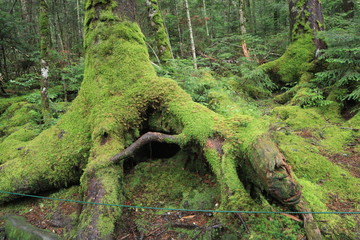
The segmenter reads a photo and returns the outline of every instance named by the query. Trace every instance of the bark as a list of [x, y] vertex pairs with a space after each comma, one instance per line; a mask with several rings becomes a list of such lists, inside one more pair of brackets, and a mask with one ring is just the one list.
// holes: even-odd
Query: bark
[[206, 33], [208, 37], [210, 36], [209, 32], [208, 23], [208, 19], [206, 9], [206, 0], [201, 1], [203, 2], [203, 11], [205, 23]]
[[317, 32], [324, 30], [324, 19], [322, 13], [322, 9], [321, 4], [319, 0], [308, 0], [304, 1], [298, 0], [289, 0], [290, 24], [290, 29], [292, 40], [294, 41], [300, 38], [305, 34], [310, 34], [315, 37], [313, 40], [317, 50], [324, 49], [326, 46], [324, 42], [316, 37]]
[[177, 0], [174, 0], [175, 10], [175, 15], [177, 19], [177, 26], [179, 41], [180, 56], [182, 57], [184, 56], [183, 49], [182, 31], [181, 30], [179, 16], [178, 11], [178, 7]]
[[47, 123], [51, 118], [50, 111], [50, 107], [48, 94], [49, 84], [49, 66], [47, 62], [48, 54], [50, 43], [50, 34], [49, 23], [48, 10], [48, 6], [45, 0], [41, 0], [40, 5], [40, 46], [41, 68], [41, 83], [40, 81], [41, 91], [42, 109], [44, 122]]
[[298, 0], [289, 0], [290, 20], [290, 26], [292, 42], [288, 47], [283, 55], [279, 59], [265, 64], [261, 66], [262, 69], [269, 73], [273, 80], [280, 84], [292, 82], [299, 83], [306, 83], [310, 81], [313, 70], [314, 71], [316, 60], [320, 50], [326, 47], [325, 43], [321, 40], [317, 38], [317, 33], [323, 30], [324, 28], [321, 4], [318, 0], [306, 0], [302, 1]]
[[191, 46], [192, 57], [193, 59], [194, 68], [197, 69], [197, 65], [196, 52], [194, 40], [191, 19], [189, 8], [188, 1], [186, 0], [184, 0], [185, 8], [187, 16], [187, 19], [189, 31], [189, 35]]
[[[238, 169], [242, 169], [247, 179], [282, 203], [291, 205], [299, 202], [300, 188], [292, 176], [290, 167], [269, 134], [269, 124], [264, 120], [255, 119], [250, 124], [252, 128], [240, 127], [241, 120], [229, 120], [196, 103], [172, 80], [157, 77], [149, 58], [144, 38], [137, 25], [123, 15], [118, 16], [112, 13], [124, 13], [113, 0], [101, 1], [88, 0], [86, 4], [85, 29], [85, 67], [84, 80], [79, 94], [68, 111], [55, 126], [43, 132], [16, 153], [16, 157], [0, 165], [0, 185], [3, 191], [34, 194], [44, 191], [63, 187], [81, 182], [83, 201], [101, 202], [111, 204], [123, 204], [122, 185], [124, 159], [148, 142], [156, 141], [174, 142], [182, 146], [196, 147], [198, 151], [208, 162], [221, 188], [221, 209], [238, 210], [244, 206], [243, 197], [247, 194], [238, 176]], [[71, 237], [77, 239], [113, 239], [116, 223], [120, 218], [122, 209], [96, 205], [83, 205], [78, 220], [77, 232]], [[149, 126], [150, 131], [161, 131], [165, 133], [148, 133], [136, 140], [144, 125]], [[17, 197], [6, 194], [0, 194], [0, 204], [9, 201]], [[154, 118], [151, 122], [156, 125], [148, 123], [150, 117]], [[103, 9], [107, 9], [107, 14], [102, 14]], [[147, 116], [148, 112], [153, 112], [152, 116]], [[128, 147], [129, 140], [134, 143]]]
[[146, 2], [148, 9], [148, 17], [150, 21], [150, 25], [152, 28], [152, 30], [155, 34], [155, 44], [158, 51], [158, 56], [162, 63], [164, 63], [169, 60], [173, 58], [169, 39], [163, 20], [160, 9], [159, 8], [157, 0], [146, 0]]
[[[244, 0], [240, 0], [239, 12], [240, 22], [240, 32], [243, 37], [246, 33], [246, 29], [245, 25], [246, 21], [245, 14], [245, 5]], [[246, 41], [244, 40], [243, 39], [242, 44], [243, 53], [246, 58], [250, 58], [250, 54], [247, 48]]]
[[20, 0], [21, 6], [21, 15], [23, 20], [28, 23], [30, 22], [30, 15], [28, 7], [28, 1], [26, 0]]

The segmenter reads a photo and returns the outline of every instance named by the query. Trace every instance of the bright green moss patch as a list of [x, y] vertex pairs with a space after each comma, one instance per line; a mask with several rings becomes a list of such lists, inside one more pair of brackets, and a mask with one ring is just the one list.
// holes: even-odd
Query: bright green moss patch
[[22, 126], [26, 124], [29, 125], [34, 125], [34, 129], [37, 122], [41, 120], [41, 115], [35, 105], [25, 102], [17, 102], [9, 106], [6, 110], [0, 117], [0, 136], [6, 136], [18, 130]]
[[[356, 133], [350, 129], [342, 128], [339, 123], [333, 124], [322, 116], [318, 114], [316, 109], [302, 109], [298, 107], [292, 107], [288, 106], [273, 109], [279, 119], [286, 124], [281, 127], [277, 127], [274, 135], [279, 143], [280, 148], [297, 177], [298, 181], [303, 187], [302, 192], [305, 200], [313, 211], [334, 211], [333, 204], [338, 201], [345, 204], [360, 202], [360, 193], [354, 190], [360, 183], [359, 179], [353, 176], [339, 165], [330, 161], [323, 155], [326, 154], [345, 152], [346, 144], [354, 139]], [[351, 218], [344, 221], [345, 216], [315, 215], [315, 219], [323, 222], [318, 225], [324, 233], [325, 237], [330, 239], [333, 234], [340, 238], [340, 232], [342, 237], [354, 238], [354, 227], [350, 225], [352, 221], [355, 221], [354, 216], [348, 216]], [[335, 211], [345, 211], [346, 208], [342, 209], [337, 207]], [[358, 207], [355, 203], [353, 211], [358, 211]]]
[[287, 48], [285, 53], [278, 59], [274, 61], [265, 64], [259, 67], [268, 72], [272, 72], [279, 75], [282, 82], [299, 82], [301, 75], [308, 71], [312, 68], [313, 64], [311, 62], [314, 56], [315, 48], [312, 34], [303, 34], [300, 38], [295, 41]]
[[273, 109], [273, 113], [277, 116], [280, 121], [284, 122], [290, 126], [295, 130], [310, 128], [318, 128], [322, 127], [324, 123], [326, 123], [322, 117], [323, 116], [320, 116], [315, 108], [303, 109], [301, 107], [297, 106], [281, 106]]

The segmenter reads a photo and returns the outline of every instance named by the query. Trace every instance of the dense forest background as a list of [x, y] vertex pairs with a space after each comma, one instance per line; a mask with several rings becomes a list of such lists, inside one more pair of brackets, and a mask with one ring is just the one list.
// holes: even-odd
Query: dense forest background
[[[245, 156], [238, 159], [236, 170], [244, 188], [237, 194], [236, 209], [276, 211], [323, 211], [350, 212], [359, 211], [360, 110], [360, 2], [353, 0], [321, 0], [324, 22], [316, 22], [321, 31], [314, 30], [315, 37], [324, 45], [313, 52], [305, 46], [293, 44], [298, 39], [293, 30], [299, 25], [308, 23], [297, 23], [300, 19], [292, 19], [290, 5], [295, 2], [297, 7], [307, 1], [263, 0], [159, 0], [128, 2], [123, 11], [139, 25], [144, 35], [151, 64], [158, 76], [172, 79], [191, 96], [192, 100], [212, 110], [224, 134], [241, 145], [240, 150], [232, 150], [226, 145], [224, 151]], [[87, 22], [83, 0], [0, 0], [0, 172], [8, 165], [9, 159], [29, 158], [25, 145], [34, 142], [38, 152], [47, 152], [46, 134], [51, 133], [56, 140], [66, 138], [67, 133], [56, 126], [70, 120], [61, 120], [71, 107], [81, 88], [95, 95], [105, 89], [93, 89], [83, 82], [85, 65], [84, 32]], [[325, 239], [358, 239], [360, 219], [356, 214], [333, 215], [314, 215], [316, 225], [309, 230], [306, 217], [294, 214], [265, 215], [189, 213], [127, 209], [109, 213], [112, 228], [99, 224], [99, 234], [105, 233], [119, 239], [273, 239], [318, 239], [316, 235], [308, 235], [319, 230]], [[195, 140], [184, 147], [170, 144], [153, 143], [143, 148], [128, 161], [123, 161], [123, 196], [114, 203], [145, 206], [198, 209], [227, 209], [223, 186], [233, 180], [218, 180], [215, 169], [204, 161], [209, 156], [201, 156], [199, 144]], [[25, 199], [16, 201], [0, 206], [0, 217], [10, 214], [24, 215], [33, 225], [50, 230], [66, 239], [91, 235], [86, 217], [93, 214], [92, 209], [69, 203], [55, 203], [50, 201]], [[263, 144], [271, 147], [275, 142], [294, 171], [294, 178], [302, 187], [301, 205], [288, 207], [266, 191], [256, 179], [261, 173], [251, 171], [244, 159]], [[163, 126], [170, 114], [159, 112], [155, 104], [142, 113], [140, 124], [128, 111], [129, 119], [135, 124], [119, 129], [124, 132], [122, 147], [128, 146], [143, 134], [151, 130], [174, 134], [178, 131]], [[86, 177], [79, 177], [88, 168], [82, 163], [69, 181], [72, 187], [43, 193], [47, 197], [88, 200], [83, 194]], [[92, 136], [95, 143], [99, 138], [100, 146], [106, 145], [114, 136], [99, 127], [97, 135]], [[69, 147], [80, 159], [88, 157], [86, 150]], [[137, 63], [118, 62], [119, 66], [130, 72]], [[42, 158], [48, 159], [67, 158], [66, 151]], [[266, 143], [256, 143], [258, 134], [266, 132]], [[296, 59], [308, 50], [312, 53], [310, 59]], [[103, 61], [111, 59], [111, 51], [104, 50]], [[112, 14], [104, 12], [102, 18], [113, 22]], [[25, 186], [20, 186], [18, 190], [31, 193]], [[86, 9], [90, 12], [92, 1], [87, 1]], [[0, 218], [0, 240], [4, 223]], [[116, 119], [114, 126], [123, 124], [122, 120]], [[285, 73], [275, 72], [276, 68], [285, 69]], [[45, 144], [35, 141], [44, 136]], [[6, 197], [0, 194], [0, 205]], [[115, 224], [114, 216], [122, 220]], [[96, 117], [88, 121], [98, 122]], [[50, 161], [44, 165], [57, 164]]]
[[[244, 93], [254, 98], [270, 97], [272, 93], [291, 88], [293, 83], [286, 85], [276, 85], [258, 71], [253, 71], [259, 65], [279, 58], [291, 41], [289, 26], [289, 9], [287, 1], [240, 1], [243, 4], [231, 0], [227, 1], [190, 1], [189, 4], [196, 58], [200, 69], [210, 69], [219, 77], [231, 78]], [[335, 1], [327, 0], [322, 3], [326, 31], [320, 33], [319, 37], [325, 39], [328, 47], [319, 53], [319, 61], [325, 62], [312, 81], [312, 89], [304, 97], [302, 105], [319, 105], [328, 103], [324, 100], [335, 86], [344, 90], [336, 96], [346, 109], [357, 110], [360, 97], [359, 80], [359, 15], [356, 10], [359, 3], [355, 1]], [[1, 5], [0, 61], [1, 87], [11, 93], [19, 93], [40, 88], [40, 42], [39, 1], [24, 1], [3, 1]], [[79, 1], [48, 1], [50, 46], [50, 98], [52, 102], [69, 101], [74, 98], [82, 80], [83, 58], [83, 2]], [[206, 93], [196, 95], [195, 91], [203, 91], [194, 78], [191, 63], [192, 51], [185, 7], [182, 1], [160, 1], [159, 5], [170, 41], [173, 57], [171, 64], [159, 68], [160, 74], [172, 76], [185, 88], [193, 89], [195, 100], [206, 102]], [[141, 26], [143, 32], [146, 36], [149, 52], [155, 64], [160, 64], [153, 28], [149, 25], [147, 4], [141, 2], [136, 2], [136, 20]], [[246, 41], [251, 57], [245, 58], [241, 45], [241, 41]], [[180, 72], [190, 78], [185, 82], [181, 82], [178, 75]], [[41, 98], [35, 92], [31, 99], [34, 103]], [[240, 20], [240, 10], [242, 9], [244, 18]]]

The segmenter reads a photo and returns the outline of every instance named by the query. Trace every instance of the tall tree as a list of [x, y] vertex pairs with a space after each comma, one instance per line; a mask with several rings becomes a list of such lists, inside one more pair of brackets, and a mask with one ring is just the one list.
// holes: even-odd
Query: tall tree
[[150, 22], [151, 27], [153, 28], [153, 32], [155, 33], [155, 42], [158, 52], [158, 56], [161, 62], [165, 62], [173, 58], [171, 47], [169, 39], [163, 20], [161, 12], [159, 8], [157, 0], [146, 0], [146, 2], [148, 9], [148, 15]]
[[[245, 2], [244, 0], [240, 0], [239, 12], [240, 28], [240, 33], [243, 37], [246, 33], [246, 29], [245, 25], [246, 21], [245, 12]], [[250, 56], [245, 40], [243, 40], [242, 43], [242, 47], [243, 53], [246, 58], [250, 58]]]
[[40, 41], [41, 75], [41, 83], [40, 81], [41, 91], [42, 109], [44, 121], [47, 122], [51, 119], [49, 97], [48, 98], [49, 80], [49, 67], [48, 62], [50, 42], [50, 30], [49, 25], [48, 6], [45, 0], [41, 0], [40, 3]]
[[277, 101], [282, 102], [287, 102], [300, 90], [302, 85], [307, 83], [313, 76], [312, 72], [315, 66], [315, 60], [317, 57], [320, 50], [326, 47], [325, 43], [317, 37], [317, 32], [324, 30], [324, 21], [320, 1], [316, 0], [289, 0], [290, 22], [290, 30], [292, 42], [288, 47], [283, 55], [279, 59], [260, 66], [271, 75], [274, 80], [281, 84], [288, 83], [301, 83], [294, 88], [284, 94], [277, 97]]
[[193, 30], [191, 20], [190, 12], [189, 7], [188, 0], [184, 0], [184, 3], [187, 16], [187, 20], [189, 31], [189, 35], [191, 46], [191, 51], [193, 60], [194, 68], [197, 69], [197, 62], [196, 51], [194, 39]]

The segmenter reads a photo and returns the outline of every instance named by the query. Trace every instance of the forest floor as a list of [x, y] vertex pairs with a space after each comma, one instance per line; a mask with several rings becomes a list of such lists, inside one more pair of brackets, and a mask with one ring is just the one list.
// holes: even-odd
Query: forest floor
[[[192, 208], [204, 207], [208, 209], [214, 209], [219, 196], [216, 183], [210, 174], [200, 174], [188, 171], [180, 167], [184, 162], [176, 159], [157, 159], [141, 163], [127, 173], [126, 183], [129, 190], [126, 194], [128, 198], [124, 204], [129, 205], [183, 208]], [[209, 236], [220, 236], [227, 231], [215, 216], [211, 213], [156, 210], [124, 208], [122, 220], [117, 233], [117, 240], [158, 239], [205, 239]], [[49, 230], [61, 236], [71, 231], [77, 214], [80, 210], [80, 204], [76, 203], [27, 198], [19, 200], [0, 208], [0, 219], [9, 214], [24, 216], [28, 222], [39, 228]], [[360, 154], [353, 151], [353, 148], [348, 148], [348, 154], [324, 154], [330, 160], [349, 170], [354, 176], [359, 177]], [[79, 200], [78, 186], [74, 186], [56, 193], [46, 193], [41, 196]], [[354, 211], [356, 203], [344, 201], [335, 197], [327, 204], [329, 208], [335, 211]], [[246, 218], [243, 226], [239, 226], [238, 234], [242, 235], [251, 224], [246, 224]], [[240, 215], [232, 215], [233, 221], [239, 221]], [[209, 189], [213, 191], [212, 195], [204, 195]], [[304, 236], [300, 234], [297, 239], [302, 240]], [[0, 226], [4, 225], [4, 221], [0, 220]], [[174, 181], [169, 181], [171, 177]]]
[[[304, 184], [310, 179], [315, 187], [323, 187], [329, 189], [340, 180], [348, 178], [351, 174], [355, 179], [360, 179], [360, 154], [358, 150], [360, 145], [359, 130], [342, 123], [333, 123], [311, 110], [305, 109], [279, 106], [273, 113], [273, 108], [269, 108], [266, 115], [276, 117], [274, 133], [277, 137], [280, 146], [289, 159], [294, 159], [291, 164], [297, 177], [305, 179]], [[122, 218], [118, 223], [116, 235], [117, 239], [242, 239], [248, 239], [251, 235], [256, 239], [303, 239], [305, 234], [301, 217], [293, 215], [286, 215], [266, 216], [254, 215], [218, 214], [190, 211], [151, 210], [147, 209], [123, 208]], [[147, 160], [143, 160], [125, 169], [124, 186], [125, 205], [177, 209], [216, 209], [220, 203], [220, 192], [219, 187], [206, 162], [181, 150], [165, 158], [147, 156]], [[42, 229], [46, 229], [59, 235], [65, 239], [69, 238], [81, 210], [81, 204], [77, 203], [30, 198], [22, 198], [0, 207], [0, 240], [4, 224], [4, 218], [8, 215], [17, 215], [24, 216], [30, 224]], [[348, 199], [347, 194], [351, 189], [343, 190], [340, 183], [340, 188], [326, 196], [326, 206], [328, 210], [349, 212], [358, 211], [359, 203]], [[81, 200], [79, 185], [57, 191], [42, 193], [41, 196], [62, 199]], [[328, 169], [313, 173], [314, 165], [325, 162], [332, 162], [346, 172]], [[348, 219], [352, 227], [347, 231], [355, 231], [360, 228], [360, 217], [347, 215], [343, 220], [347, 217], [353, 217], [354, 221]], [[268, 198], [269, 207], [274, 211], [288, 210]], [[229, 229], [224, 222], [224, 217], [228, 221], [235, 223], [236, 229]], [[347, 188], [356, 188], [356, 186], [343, 185]], [[320, 218], [319, 223], [329, 221]], [[321, 167], [334, 167], [328, 164]], [[160, 148], [156, 151], [167, 151]], [[346, 229], [345, 224], [341, 230]]]

